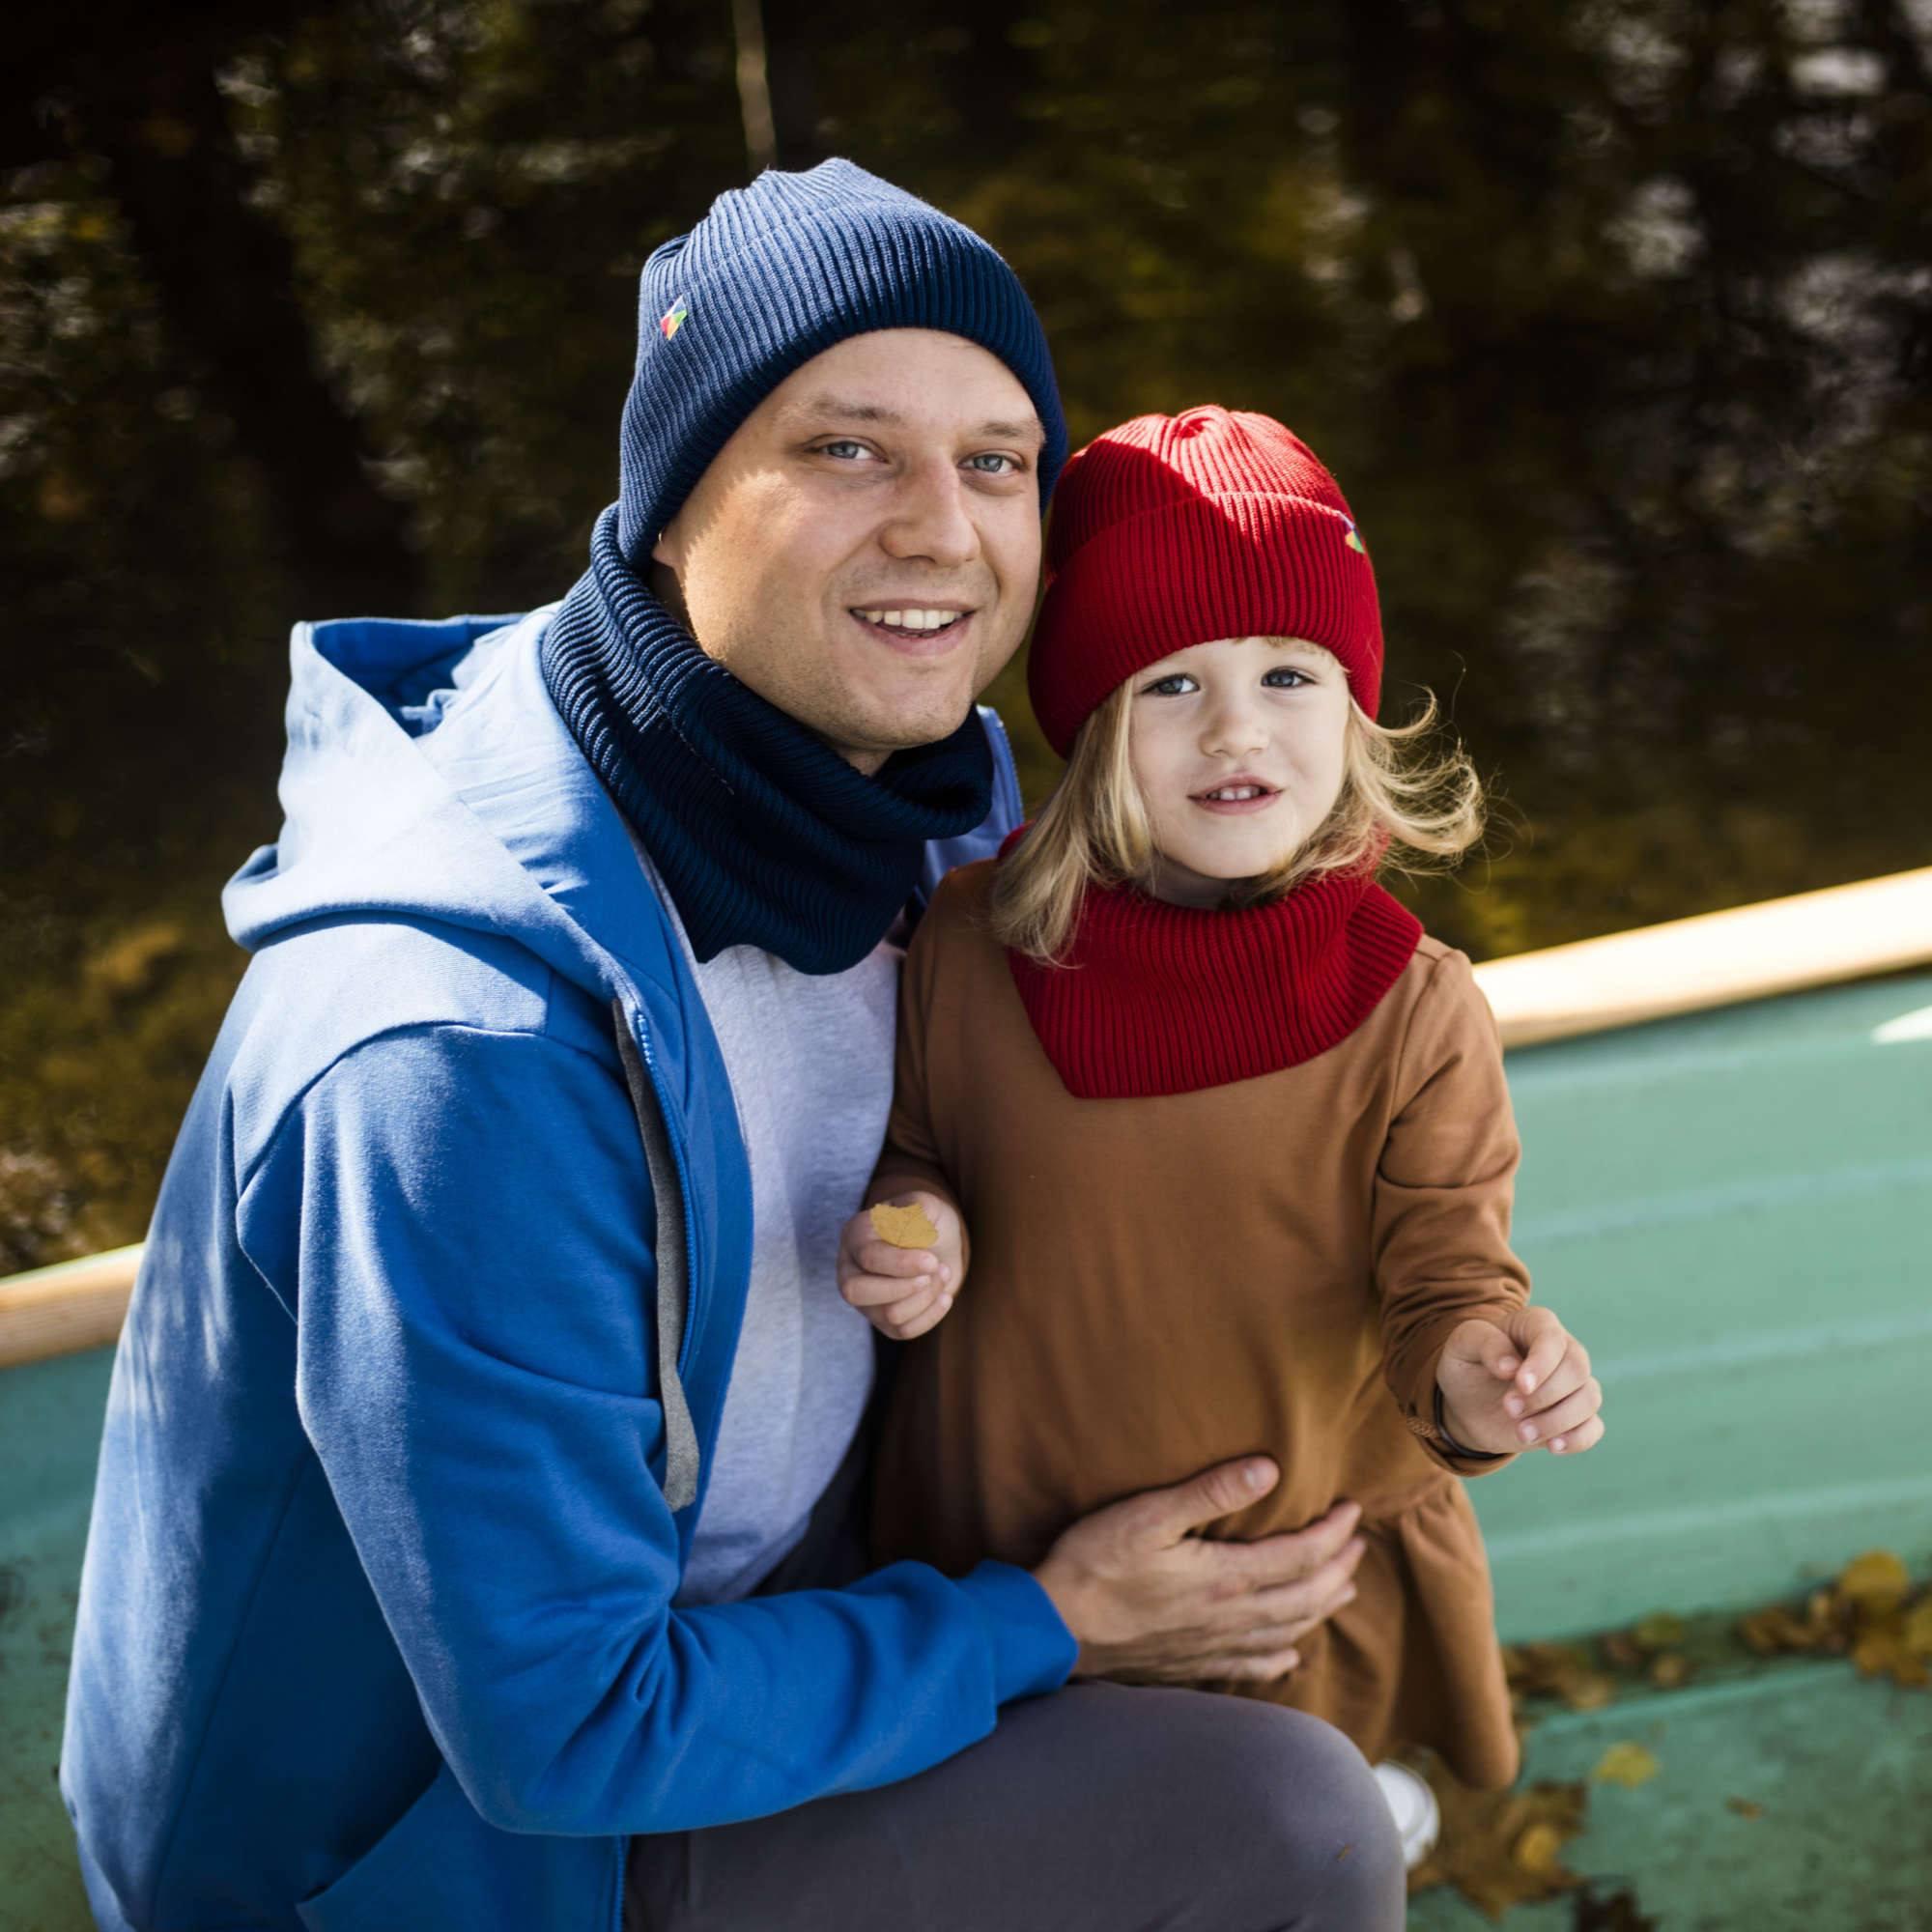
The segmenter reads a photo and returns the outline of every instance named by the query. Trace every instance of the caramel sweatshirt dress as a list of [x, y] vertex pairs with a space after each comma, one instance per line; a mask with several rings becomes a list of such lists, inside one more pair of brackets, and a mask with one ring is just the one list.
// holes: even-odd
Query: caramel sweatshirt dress
[[968, 1276], [948, 1318], [901, 1350], [875, 1466], [872, 1532], [876, 1559], [920, 1558], [956, 1575], [985, 1556], [1034, 1566], [1064, 1528], [1092, 1510], [1244, 1454], [1266, 1452], [1283, 1470], [1273, 1492], [1204, 1532], [1242, 1540], [1303, 1527], [1344, 1498], [1363, 1505], [1357, 1599], [1297, 1643], [1301, 1664], [1273, 1684], [1231, 1687], [1314, 1714], [1341, 1727], [1372, 1760], [1405, 1746], [1433, 1747], [1465, 1783], [1494, 1788], [1514, 1779], [1519, 1760], [1481, 1537], [1460, 1477], [1502, 1466], [1453, 1458], [1438, 1445], [1432, 1416], [1436, 1356], [1460, 1321], [1520, 1306], [1529, 1284], [1506, 1238], [1518, 1148], [1494, 1023], [1463, 954], [1427, 937], [1370, 1016], [1338, 1045], [1299, 1065], [1222, 1086], [1151, 1097], [1081, 1099], [1069, 1094], [1033, 1032], [1003, 950], [985, 928], [992, 864], [956, 870], [939, 889], [908, 954], [900, 997], [895, 1102], [877, 1174], [954, 1200], [968, 1231]]

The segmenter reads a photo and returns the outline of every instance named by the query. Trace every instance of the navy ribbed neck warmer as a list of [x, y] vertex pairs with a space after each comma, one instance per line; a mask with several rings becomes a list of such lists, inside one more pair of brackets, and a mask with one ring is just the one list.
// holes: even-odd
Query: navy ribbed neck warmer
[[941, 743], [895, 753], [869, 778], [709, 657], [621, 556], [614, 505], [595, 526], [589, 569], [565, 599], [541, 642], [541, 670], [558, 714], [658, 867], [700, 961], [740, 943], [771, 951], [804, 973], [828, 975], [853, 967], [880, 942], [915, 887], [926, 840], [960, 836], [984, 820], [991, 806], [992, 752], [976, 714]]

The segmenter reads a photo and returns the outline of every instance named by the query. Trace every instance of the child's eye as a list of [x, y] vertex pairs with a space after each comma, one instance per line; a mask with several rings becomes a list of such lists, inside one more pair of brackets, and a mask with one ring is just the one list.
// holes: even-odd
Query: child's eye
[[1281, 667], [1271, 670], [1264, 675], [1264, 684], [1274, 688], [1291, 689], [1313, 682], [1306, 672], [1291, 668]]
[[1184, 695], [1182, 688], [1193, 684], [1193, 680], [1185, 674], [1176, 673], [1157, 680], [1145, 687], [1142, 695], [1170, 696]]

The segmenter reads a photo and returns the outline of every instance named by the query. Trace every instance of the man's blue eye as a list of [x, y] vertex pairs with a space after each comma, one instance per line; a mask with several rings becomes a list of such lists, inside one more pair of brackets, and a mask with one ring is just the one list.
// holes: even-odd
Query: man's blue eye
[[1006, 466], [1000, 469], [984, 469], [982, 473], [996, 474], [1012, 473], [1017, 470], [1018, 466], [1014, 458], [1004, 453], [988, 452], [976, 455], [968, 460], [971, 466], [995, 465]]
[[864, 452], [864, 445], [854, 440], [840, 440], [822, 446], [821, 453], [831, 455], [840, 451]]

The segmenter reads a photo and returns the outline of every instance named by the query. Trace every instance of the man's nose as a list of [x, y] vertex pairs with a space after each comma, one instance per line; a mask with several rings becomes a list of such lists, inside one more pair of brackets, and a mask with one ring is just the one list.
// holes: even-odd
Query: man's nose
[[980, 532], [973, 515], [966, 482], [950, 459], [926, 464], [906, 473], [879, 537], [884, 548], [896, 558], [927, 560], [942, 566], [957, 567], [978, 557], [980, 549]]

